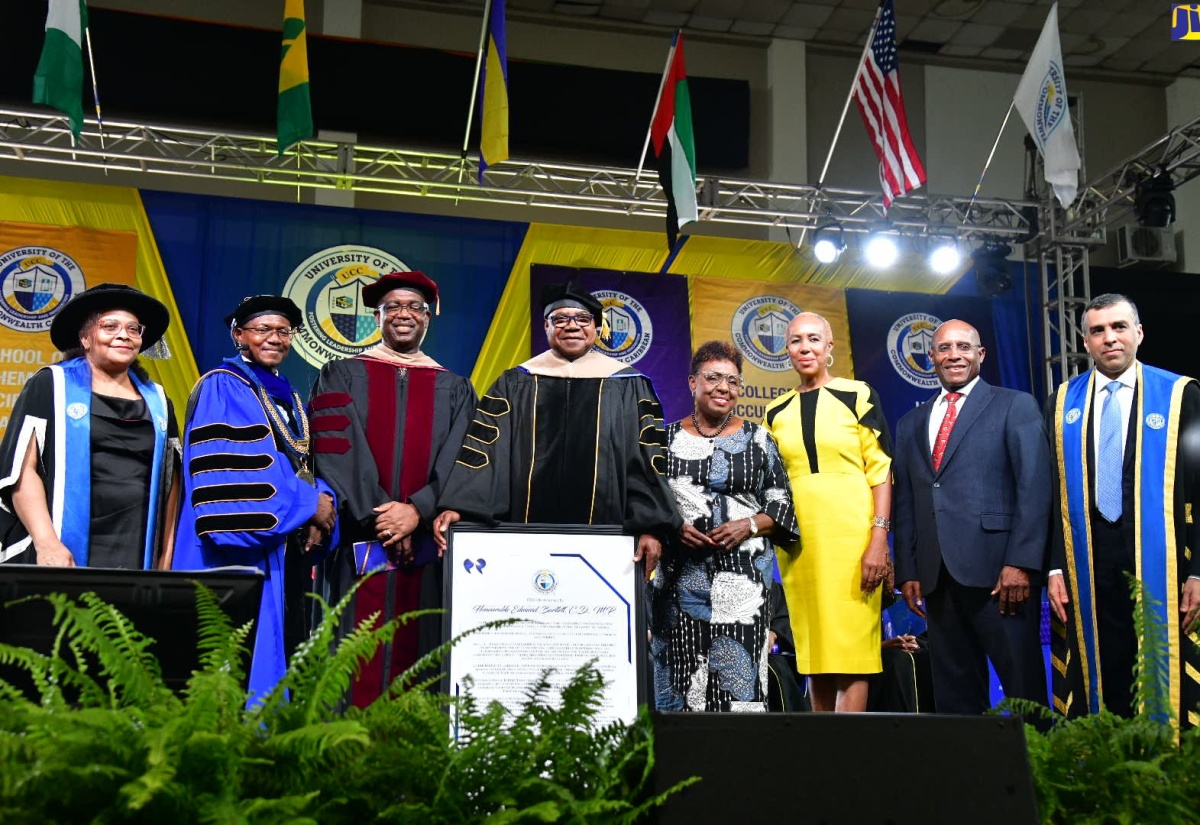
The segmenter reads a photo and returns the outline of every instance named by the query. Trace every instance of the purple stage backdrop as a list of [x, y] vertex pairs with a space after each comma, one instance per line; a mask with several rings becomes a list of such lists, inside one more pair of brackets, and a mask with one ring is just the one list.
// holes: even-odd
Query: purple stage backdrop
[[[635, 368], [651, 379], [664, 408], [665, 421], [669, 423], [691, 413], [693, 404], [687, 385], [691, 354], [687, 279], [676, 275], [575, 268], [552, 265], [532, 264], [530, 274], [531, 306], [539, 309], [541, 288], [547, 284], [574, 281], [601, 301], [612, 333], [608, 341], [598, 340], [596, 349]], [[534, 310], [531, 328], [531, 349], [534, 356], [548, 349], [541, 313]]]

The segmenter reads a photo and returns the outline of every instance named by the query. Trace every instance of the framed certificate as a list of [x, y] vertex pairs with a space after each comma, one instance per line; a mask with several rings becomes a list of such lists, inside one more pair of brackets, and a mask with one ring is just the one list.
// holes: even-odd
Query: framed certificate
[[591, 661], [606, 681], [598, 723], [635, 720], [639, 703], [647, 701], [644, 585], [641, 570], [634, 565], [635, 539], [620, 532], [620, 528], [572, 525], [502, 525], [494, 529], [459, 522], [450, 531], [446, 569], [446, 636], [452, 638], [496, 619], [517, 618], [519, 622], [478, 632], [454, 645], [446, 663], [446, 691], [452, 695], [463, 695], [470, 677], [470, 691], [483, 706], [496, 700], [515, 713], [525, 699], [527, 690], [548, 667], [554, 670], [548, 681], [557, 689], [566, 683], [579, 667]]

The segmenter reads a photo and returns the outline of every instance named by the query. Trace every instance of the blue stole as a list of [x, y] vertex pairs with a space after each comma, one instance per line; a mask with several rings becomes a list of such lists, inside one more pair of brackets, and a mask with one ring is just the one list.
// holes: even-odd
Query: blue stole
[[286, 377], [272, 372], [268, 369], [256, 363], [248, 361], [240, 356], [224, 359], [224, 363], [236, 368], [266, 389], [269, 395], [286, 405], [292, 405], [294, 401], [294, 389]]
[[[1178, 561], [1176, 537], [1175, 486], [1180, 411], [1184, 386], [1193, 379], [1137, 363], [1137, 404], [1130, 414], [1136, 422], [1134, 517], [1136, 577], [1142, 582], [1150, 621], [1146, 629], [1170, 655], [1164, 671], [1155, 672], [1159, 706], [1180, 707], [1180, 642]], [[1068, 659], [1077, 651], [1090, 713], [1098, 713], [1102, 700], [1090, 525], [1091, 497], [1088, 468], [1093, 458], [1088, 447], [1087, 427], [1094, 393], [1095, 370], [1089, 370], [1060, 388], [1055, 413], [1055, 438], [1059, 450], [1060, 496], [1067, 506], [1062, 518], [1069, 591], [1074, 599], [1068, 606], [1078, 633], [1066, 660], [1052, 663], [1061, 673], [1076, 665]], [[1146, 639], [1139, 638], [1139, 651]], [[1057, 708], [1066, 714], [1070, 707]]]
[[[70, 549], [78, 565], [87, 567], [89, 558], [91, 467], [90, 420], [92, 393], [92, 370], [86, 358], [78, 357], [49, 367], [54, 377], [55, 455], [55, 485], [52, 518], [59, 527], [59, 539]], [[162, 497], [161, 483], [167, 435], [167, 405], [164, 392], [158, 384], [144, 381], [131, 371], [130, 378], [146, 404], [154, 429], [154, 451], [150, 478], [146, 536], [143, 554], [143, 569], [149, 569], [153, 563], [156, 544], [158, 513]]]

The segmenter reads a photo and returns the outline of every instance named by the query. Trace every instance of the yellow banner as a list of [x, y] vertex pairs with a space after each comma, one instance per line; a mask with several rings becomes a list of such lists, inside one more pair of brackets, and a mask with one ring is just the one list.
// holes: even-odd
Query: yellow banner
[[104, 230], [0, 221], [0, 436], [6, 428], [11, 410], [21, 389], [31, 375], [43, 366], [56, 362], [61, 356], [50, 342], [49, 327], [62, 303], [87, 288], [107, 281], [133, 286], [138, 241], [136, 232]]
[[832, 287], [774, 282], [739, 281], [721, 278], [694, 277], [689, 279], [693, 349], [710, 340], [731, 341], [743, 355], [743, 373], [746, 383], [735, 413], [751, 421], [761, 421], [769, 401], [796, 387], [797, 378], [789, 358], [786, 345], [786, 329], [793, 317], [802, 312], [816, 312], [827, 318], [832, 328], [834, 341], [832, 375], [853, 378], [853, 370], [844, 290]]

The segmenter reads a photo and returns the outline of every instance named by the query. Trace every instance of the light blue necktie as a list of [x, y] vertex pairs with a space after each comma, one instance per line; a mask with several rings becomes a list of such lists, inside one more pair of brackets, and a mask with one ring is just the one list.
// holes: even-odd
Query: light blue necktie
[[1104, 403], [1100, 418], [1097, 469], [1097, 507], [1102, 516], [1111, 523], [1117, 521], [1122, 515], [1122, 472], [1123, 456], [1121, 431], [1122, 417], [1116, 393], [1122, 385], [1119, 381], [1111, 381], [1104, 388], [1109, 393]]

